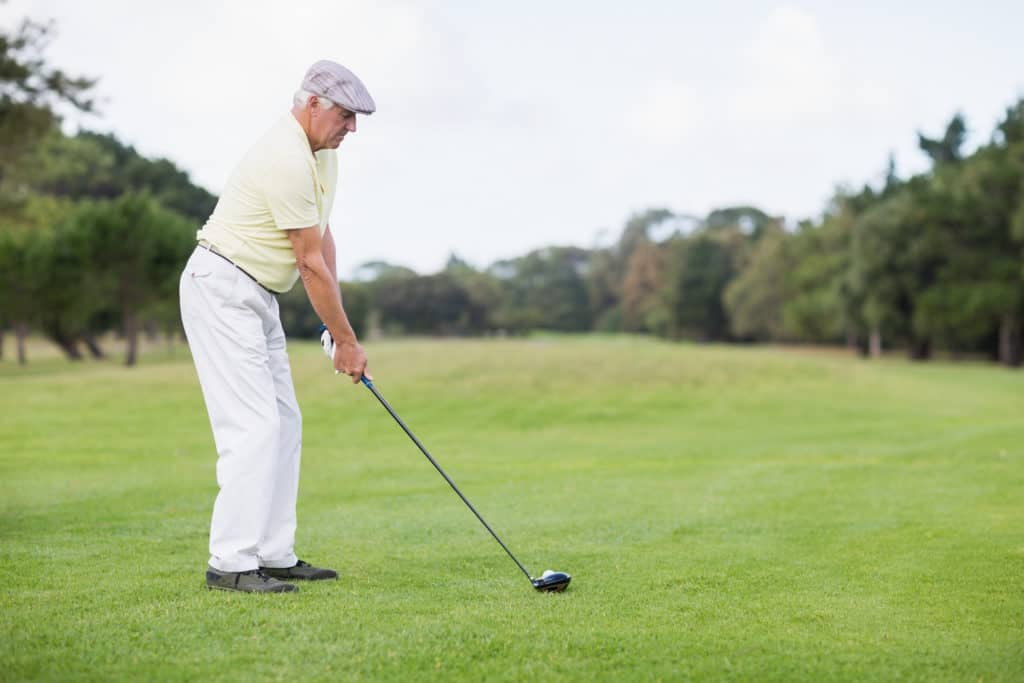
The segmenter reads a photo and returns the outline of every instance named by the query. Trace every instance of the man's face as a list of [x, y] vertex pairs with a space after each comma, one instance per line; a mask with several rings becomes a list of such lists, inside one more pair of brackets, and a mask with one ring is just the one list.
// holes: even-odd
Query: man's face
[[312, 125], [314, 136], [318, 143], [318, 148], [337, 148], [348, 133], [356, 131], [356, 114], [336, 104], [327, 110], [317, 104], [313, 104], [314, 108], [312, 119]]

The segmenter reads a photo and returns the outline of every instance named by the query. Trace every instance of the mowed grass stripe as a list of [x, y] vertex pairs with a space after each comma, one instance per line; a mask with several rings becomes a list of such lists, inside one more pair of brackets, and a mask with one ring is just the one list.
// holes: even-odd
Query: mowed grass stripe
[[184, 351], [150, 353], [136, 370], [103, 363], [20, 368], [0, 363], [0, 515], [0, 565], [6, 574], [0, 614], [0, 666], [12, 680], [283, 680], [676, 680], [690, 678], [749, 680], [1020, 680], [1024, 662], [1024, 376], [988, 365], [862, 361], [844, 354], [670, 344], [638, 338], [596, 336], [518, 340], [400, 340], [367, 345], [378, 388], [532, 572], [559, 568], [575, 575], [566, 595], [538, 595], [366, 389], [332, 376], [317, 345], [292, 343], [293, 370], [306, 424], [298, 551], [343, 571], [339, 582], [306, 586], [295, 596], [245, 596], [206, 592], [201, 581], [214, 487], [212, 442], [195, 375]]

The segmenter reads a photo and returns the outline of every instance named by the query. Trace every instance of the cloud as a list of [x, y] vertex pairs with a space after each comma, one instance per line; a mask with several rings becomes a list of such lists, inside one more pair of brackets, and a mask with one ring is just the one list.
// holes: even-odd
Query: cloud
[[822, 117], [836, 110], [841, 96], [841, 72], [838, 63], [828, 50], [820, 29], [814, 17], [799, 9], [786, 6], [773, 10], [758, 29], [751, 43], [743, 52], [744, 72], [739, 86], [729, 99], [727, 109], [731, 119], [739, 121], [790, 121], [794, 119]]
[[645, 142], [664, 145], [673, 145], [681, 143], [696, 127], [699, 122], [700, 109], [698, 97], [692, 88], [680, 82], [664, 79], [652, 82], [629, 112], [626, 126], [634, 136]]

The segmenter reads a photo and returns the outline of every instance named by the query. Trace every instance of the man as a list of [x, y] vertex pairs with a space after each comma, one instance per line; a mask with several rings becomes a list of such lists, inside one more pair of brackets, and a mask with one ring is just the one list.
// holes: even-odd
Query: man
[[361, 81], [341, 64], [321, 60], [308, 69], [290, 110], [248, 152], [232, 174], [209, 220], [197, 234], [198, 244], [180, 279], [181, 315], [208, 412], [218, 454], [216, 469], [219, 488], [211, 522], [209, 566], [205, 576], [209, 588], [247, 592], [290, 592], [298, 589], [287, 579], [337, 579], [337, 572], [312, 566], [295, 556], [294, 543], [301, 440], [301, 417], [294, 391], [276, 295], [290, 290], [300, 276], [313, 307], [337, 343], [333, 361], [335, 369], [350, 376], [356, 384], [367, 371], [367, 359], [344, 312], [336, 276], [335, 243], [328, 225], [337, 180], [337, 148], [347, 135], [356, 131], [356, 115], [373, 113], [376, 105]]

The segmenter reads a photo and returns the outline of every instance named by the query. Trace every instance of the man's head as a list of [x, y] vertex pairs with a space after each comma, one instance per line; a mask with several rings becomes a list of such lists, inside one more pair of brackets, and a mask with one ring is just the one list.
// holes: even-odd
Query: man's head
[[326, 148], [337, 148], [347, 133], [356, 131], [356, 114], [372, 114], [377, 106], [361, 81], [349, 70], [336, 62], [321, 60], [312, 65], [306, 73], [299, 90], [295, 93], [292, 112], [306, 133], [313, 152]]

